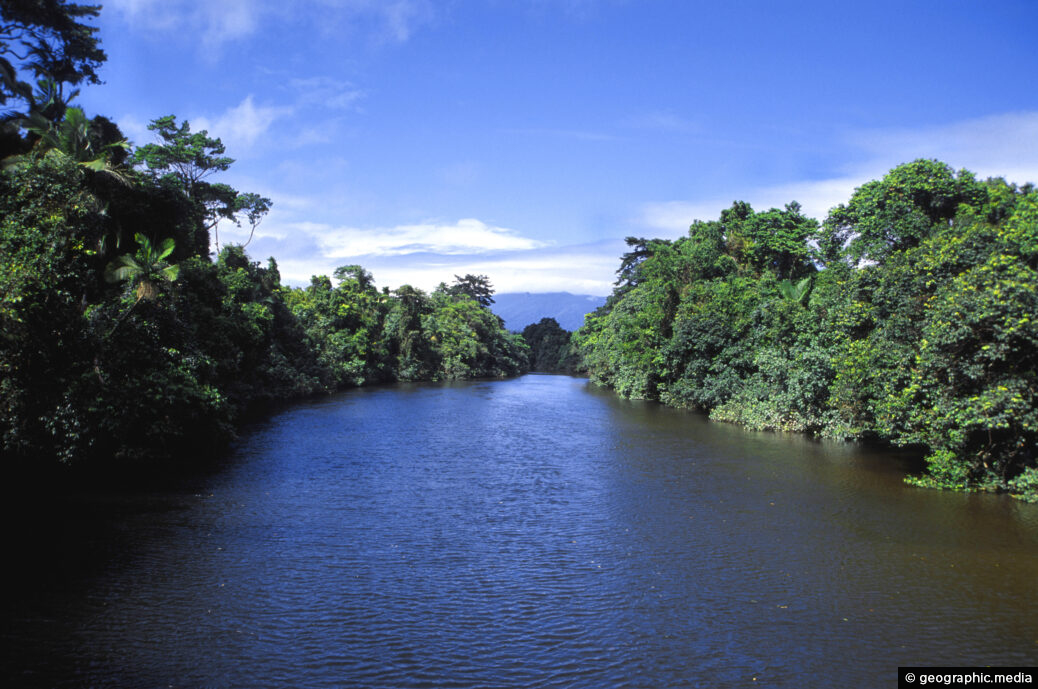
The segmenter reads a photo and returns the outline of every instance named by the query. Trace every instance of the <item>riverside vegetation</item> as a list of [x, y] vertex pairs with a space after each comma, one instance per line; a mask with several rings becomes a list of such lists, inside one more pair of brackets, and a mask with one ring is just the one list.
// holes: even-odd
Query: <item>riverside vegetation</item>
[[849, 201], [832, 209], [822, 224], [804, 216], [796, 203], [762, 212], [738, 201], [715, 221], [692, 223], [687, 236], [673, 241], [629, 238], [614, 294], [574, 335], [592, 379], [615, 389], [621, 395], [707, 411], [712, 419], [737, 423], [749, 428], [806, 432], [827, 438], [872, 439], [918, 448], [926, 454], [927, 473], [909, 480], [927, 486], [1005, 490], [1029, 500], [1038, 500], [1038, 408], [1038, 323], [1038, 194], [1032, 185], [1017, 186], [999, 178], [983, 181], [935, 160], [915, 160], [857, 188]]
[[273, 257], [264, 265], [250, 259], [242, 245], [219, 246], [220, 223], [258, 225], [272, 202], [213, 180], [233, 163], [220, 140], [169, 115], [151, 122], [157, 141], [134, 149], [111, 121], [72, 106], [76, 85], [94, 83], [105, 56], [89, 23], [101, 8], [58, 1], [2, 0], [0, 13], [0, 451], [27, 463], [144, 466], [225, 443], [242, 417], [266, 404], [368, 383], [515, 375], [533, 365], [540, 370], [584, 370], [622, 396], [705, 410], [713, 418], [754, 428], [796, 431], [843, 439], [875, 439], [925, 450], [928, 472], [911, 480], [922, 485], [1006, 490], [1030, 500], [1038, 499], [1036, 380], [1038, 347], [1038, 191], [997, 179], [983, 181], [934, 160], [917, 160], [859, 188], [821, 224], [803, 215], [797, 203], [761, 212], [740, 201], [676, 241], [629, 238], [614, 295], [571, 337], [549, 319], [510, 335], [490, 309], [492, 290], [485, 276], [466, 275], [427, 294], [410, 286], [378, 290], [364, 267], [348, 264], [300, 289], [284, 286]]
[[267, 403], [376, 382], [447, 379], [515, 375], [526, 369], [527, 348], [519, 335], [507, 333], [489, 307], [492, 291], [486, 277], [467, 275], [428, 294], [409, 285], [377, 291], [371, 274], [358, 265], [340, 266], [332, 277], [316, 275], [305, 289], [283, 286], [274, 258], [264, 266], [248, 258], [243, 246], [218, 246], [220, 223], [247, 223], [253, 231], [270, 207], [270, 200], [213, 180], [233, 163], [220, 140], [167, 115], [149, 125], [158, 141], [133, 149], [112, 122], [70, 105], [76, 83], [97, 81], [96, 70], [105, 57], [86, 19], [98, 16], [99, 8], [65, 3], [4, 0], [0, 5], [0, 108], [4, 108], [0, 135], [0, 450], [26, 464], [76, 463], [95, 466], [115, 462], [122, 469], [190, 455], [188, 450], [213, 448], [229, 440], [239, 419]]

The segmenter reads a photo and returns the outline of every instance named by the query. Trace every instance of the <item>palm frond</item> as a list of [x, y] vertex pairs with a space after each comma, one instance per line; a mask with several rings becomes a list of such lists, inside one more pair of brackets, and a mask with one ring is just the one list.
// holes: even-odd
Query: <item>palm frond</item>
[[780, 281], [776, 285], [780, 295], [784, 299], [800, 304], [805, 304], [806, 300], [811, 288], [811, 277], [806, 277], [797, 282], [795, 286], [790, 279], [784, 279]]
[[175, 240], [172, 238], [165, 238], [158, 247], [158, 260], [164, 260], [175, 250]]
[[143, 273], [143, 268], [132, 256], [126, 255], [122, 255], [109, 262], [104, 271], [104, 278], [106, 282], [113, 283], [122, 282], [134, 278]]
[[178, 278], [180, 265], [174, 265], [172, 266], [168, 266], [161, 271], [161, 275], [169, 282], [173, 282]]

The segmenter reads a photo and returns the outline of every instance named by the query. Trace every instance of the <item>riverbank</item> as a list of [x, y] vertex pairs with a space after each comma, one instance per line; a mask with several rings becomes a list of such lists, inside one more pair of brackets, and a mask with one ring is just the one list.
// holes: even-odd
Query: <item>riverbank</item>
[[857, 188], [848, 202], [832, 209], [822, 224], [804, 215], [796, 202], [763, 212], [737, 201], [716, 220], [693, 222], [687, 236], [674, 240], [627, 239], [631, 250], [622, 257], [617, 288], [605, 306], [589, 316], [574, 337], [592, 377], [624, 397], [652, 399], [671, 406], [704, 410], [712, 417], [753, 429], [798, 431], [826, 438], [856, 440], [876, 438], [898, 447], [925, 447], [927, 469], [915, 484], [959, 490], [998, 490], [1032, 502], [1038, 499], [1038, 310], [1038, 191], [997, 178], [984, 181], [934, 160], [915, 160]]

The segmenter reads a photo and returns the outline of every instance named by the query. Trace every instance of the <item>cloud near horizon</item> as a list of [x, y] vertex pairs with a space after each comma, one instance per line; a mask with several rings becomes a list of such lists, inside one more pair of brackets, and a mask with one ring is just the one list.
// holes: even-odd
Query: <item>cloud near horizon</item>
[[[264, 236], [281, 241], [294, 236], [292, 244], [282, 244], [274, 250], [287, 281], [304, 285], [314, 273], [329, 273], [343, 263], [359, 263], [373, 272], [380, 283], [395, 286], [406, 283], [428, 290], [460, 273], [487, 274], [499, 291], [566, 291], [599, 295], [610, 294], [619, 258], [626, 249], [619, 229], [615, 237], [593, 245], [569, 246], [539, 241], [470, 217], [453, 223], [433, 222], [366, 228], [291, 221], [269, 223]], [[797, 200], [807, 215], [822, 220], [831, 208], [848, 200], [856, 187], [871, 179], [878, 179], [896, 164], [921, 157], [939, 158], [956, 168], [967, 168], [982, 177], [999, 175], [1017, 183], [1038, 180], [1038, 112], [1003, 115], [915, 130], [857, 132], [850, 135], [857, 149], [865, 153], [840, 176], [733, 191], [728, 197], [644, 203], [632, 219], [627, 234], [643, 233], [672, 239], [685, 234], [693, 219], [713, 220], [735, 200], [745, 200], [761, 211]]]
[[[339, 265], [358, 264], [372, 272], [378, 285], [394, 288], [407, 284], [429, 291], [441, 282], [451, 282], [454, 275], [475, 274], [487, 275], [498, 292], [531, 292], [564, 291], [601, 296], [609, 294], [621, 254], [627, 249], [620, 238], [582, 245], [558, 246], [526, 238], [513, 231], [493, 226], [476, 219], [463, 219], [453, 223], [431, 223], [372, 229], [337, 227], [311, 222], [280, 222], [276, 213], [257, 229], [255, 241], [247, 248], [254, 259], [274, 255], [284, 281], [295, 286], [307, 285], [313, 275], [331, 275]], [[219, 229], [222, 243], [247, 241], [249, 228], [222, 222]]]
[[504, 251], [520, 251], [545, 247], [548, 243], [524, 237], [509, 229], [492, 226], [474, 218], [464, 218], [452, 224], [440, 223], [425, 223], [379, 228], [361, 228], [324, 226], [320, 228], [310, 227], [327, 258], [348, 258], [362, 256], [397, 256], [419, 253], [430, 253], [442, 255], [458, 255], [481, 254]]
[[313, 274], [331, 275], [337, 265], [357, 262], [372, 273], [377, 285], [394, 289], [406, 283], [429, 292], [442, 282], [451, 283], [455, 275], [476, 274], [488, 276], [496, 292], [552, 292], [561, 291], [598, 296], [605, 296], [611, 293], [619, 258], [625, 247], [623, 240], [611, 241], [585, 245], [517, 251], [509, 251], [480, 255], [452, 255], [417, 253], [404, 256], [362, 256], [349, 261], [324, 258], [317, 264], [308, 257], [277, 259], [282, 278], [286, 283], [299, 286], [308, 284]]
[[826, 179], [797, 181], [785, 184], [732, 191], [728, 196], [697, 200], [678, 200], [647, 202], [641, 206], [634, 222], [664, 233], [668, 239], [684, 234], [693, 220], [714, 220], [736, 200], [747, 201], [756, 209], [780, 208], [794, 200], [800, 203], [806, 215], [823, 221], [831, 208], [849, 200], [855, 189], [868, 181], [880, 178], [897, 165], [921, 158], [935, 158], [955, 168], [969, 170], [980, 178], [999, 177], [1020, 184], [1038, 182], [1038, 112], [1018, 112], [991, 116], [924, 128], [859, 131], [848, 135], [849, 143], [864, 155], [862, 160], [846, 168], [845, 174]]

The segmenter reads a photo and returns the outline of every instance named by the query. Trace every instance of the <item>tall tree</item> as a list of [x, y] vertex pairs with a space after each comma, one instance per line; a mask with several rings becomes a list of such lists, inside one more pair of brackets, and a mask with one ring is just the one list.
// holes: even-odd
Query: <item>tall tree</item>
[[219, 138], [211, 138], [206, 130], [192, 132], [188, 120], [177, 125], [176, 116], [170, 115], [155, 120], [147, 127], [156, 134], [161, 142], [140, 146], [136, 151], [134, 159], [137, 164], [142, 164], [157, 178], [176, 187], [198, 204], [206, 232], [213, 232], [217, 253], [219, 249], [218, 225], [221, 220], [228, 220], [240, 225], [239, 217], [245, 216], [254, 231], [259, 221], [272, 205], [271, 200], [253, 193], [241, 193], [224, 183], [212, 183], [206, 180], [213, 175], [227, 170], [235, 160], [225, 155], [227, 149]]
[[[64, 105], [69, 98], [63, 97], [63, 86], [84, 83], [100, 84], [97, 68], [107, 59], [96, 35], [98, 29], [83, 22], [99, 15], [101, 5], [82, 5], [62, 0], [0, 0], [0, 107], [8, 108], [7, 117], [38, 111], [54, 121], [60, 120], [64, 114]], [[43, 80], [45, 87], [36, 93], [23, 79], [27, 77], [30, 72], [35, 80]]]
[[920, 159], [893, 169], [880, 180], [873, 180], [856, 189], [849, 202], [832, 209], [827, 219], [819, 243], [828, 262], [837, 259], [844, 245], [851, 260], [881, 263], [892, 253], [917, 246], [940, 227], [953, 219], [960, 204], [980, 205], [986, 196], [985, 188], [965, 169], [957, 174], [947, 164], [934, 160]]
[[492, 296], [495, 293], [487, 275], [477, 275], [467, 274], [463, 277], [455, 275], [455, 282], [449, 289], [449, 293], [453, 295], [467, 295], [473, 298], [483, 307], [488, 307], [495, 302]]
[[136, 152], [136, 161], [142, 163], [158, 177], [173, 175], [187, 194], [193, 195], [198, 184], [215, 173], [225, 171], [235, 162], [233, 158], [225, 156], [226, 149], [220, 138], [210, 138], [207, 130], [192, 132], [188, 120], [178, 125], [174, 114], [154, 119], [147, 128], [156, 133], [161, 143], [141, 145]]

